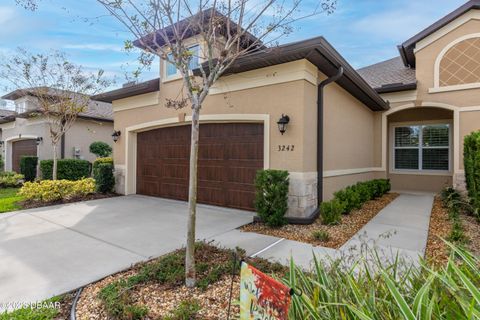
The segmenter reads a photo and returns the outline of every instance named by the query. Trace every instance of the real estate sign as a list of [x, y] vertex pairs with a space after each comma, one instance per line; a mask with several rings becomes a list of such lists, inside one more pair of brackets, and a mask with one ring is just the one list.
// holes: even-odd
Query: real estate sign
[[278, 281], [268, 276], [244, 262], [242, 262], [241, 269], [240, 294], [240, 320], [283, 320], [288, 318], [288, 312], [291, 300], [290, 289]]

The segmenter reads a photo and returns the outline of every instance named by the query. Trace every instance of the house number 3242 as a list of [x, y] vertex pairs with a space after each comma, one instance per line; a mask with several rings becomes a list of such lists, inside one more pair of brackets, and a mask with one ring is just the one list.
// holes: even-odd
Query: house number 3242
[[294, 147], [296, 146], [292, 145], [278, 145], [278, 151], [294, 151]]

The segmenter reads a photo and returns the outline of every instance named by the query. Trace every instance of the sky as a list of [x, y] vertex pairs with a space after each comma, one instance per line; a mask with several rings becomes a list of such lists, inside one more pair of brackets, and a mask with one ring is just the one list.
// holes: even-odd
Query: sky
[[[119, 87], [124, 81], [124, 69], [134, 69], [136, 56], [133, 52], [129, 54], [123, 51], [123, 42], [131, 37], [119, 23], [107, 15], [104, 8], [97, 4], [95, 0], [40, 0], [39, 9], [33, 13], [15, 5], [15, 0], [0, 0], [0, 55], [8, 56], [18, 47], [26, 48], [32, 52], [45, 52], [54, 49], [66, 52], [71, 61], [93, 71], [100, 68], [105, 70], [105, 75], [116, 79], [115, 86]], [[285, 43], [323, 35], [346, 59], [353, 67], [358, 68], [398, 56], [396, 46], [409, 38], [466, 2], [465, 0], [338, 0], [337, 10], [331, 15], [322, 14], [296, 23], [294, 32], [279, 41]], [[143, 74], [142, 81], [158, 77], [157, 67]], [[97, 18], [96, 23], [86, 22], [84, 18]], [[0, 88], [0, 95], [6, 93]]]

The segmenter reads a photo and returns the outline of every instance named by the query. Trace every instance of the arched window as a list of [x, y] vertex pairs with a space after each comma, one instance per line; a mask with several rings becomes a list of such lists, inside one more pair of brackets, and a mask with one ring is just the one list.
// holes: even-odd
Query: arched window
[[438, 68], [438, 87], [444, 87], [473, 84], [480, 84], [480, 36], [472, 36], [468, 38], [457, 42], [450, 46], [442, 56]]

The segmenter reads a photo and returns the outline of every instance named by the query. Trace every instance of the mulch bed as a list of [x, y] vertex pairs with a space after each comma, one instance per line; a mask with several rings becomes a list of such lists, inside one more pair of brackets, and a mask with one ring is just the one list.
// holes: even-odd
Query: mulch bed
[[[201, 308], [194, 319], [211, 320], [225, 320], [227, 317], [232, 277], [229, 271], [216, 281], [211, 283], [204, 289], [197, 288], [189, 289], [184, 286], [183, 282], [170, 284], [162, 284], [154, 280], [136, 285], [131, 291], [130, 296], [135, 304], [148, 307], [148, 313], [145, 319], [161, 319], [172, 314], [170, 313], [184, 301], [194, 301], [199, 304]], [[109, 284], [122, 279], [126, 280], [131, 276], [139, 274], [146, 265], [157, 263], [162, 257], [147, 262], [139, 263], [127, 270], [107, 277], [84, 288], [78, 301], [76, 311], [76, 317], [80, 320], [88, 320], [111, 319], [108, 314], [99, 295], [100, 291]], [[232, 260], [232, 251], [220, 249], [208, 245], [206, 249], [196, 250], [196, 264], [207, 263], [212, 266], [217, 265], [222, 265]], [[272, 272], [279, 276], [283, 276], [288, 272], [286, 268], [259, 258], [245, 258], [247, 262], [252, 264], [266, 273]], [[240, 311], [238, 305], [240, 286], [240, 278], [237, 272], [234, 278], [231, 311], [231, 319], [237, 319]], [[197, 273], [198, 281], [202, 277]], [[185, 252], [184, 249], [175, 252]]]
[[472, 252], [475, 256], [480, 256], [480, 222], [475, 217], [462, 214], [460, 217], [465, 234], [468, 238], [468, 242], [465, 245], [466, 248]]
[[62, 320], [69, 319], [70, 315], [71, 309], [76, 292], [72, 292], [64, 295], [63, 296], [60, 302], [60, 307], [59, 312], [55, 318], [55, 320]]
[[[241, 230], [247, 232], [253, 232], [312, 244], [318, 246], [333, 248], [337, 249], [344, 244], [385, 207], [399, 195], [395, 193], [388, 193], [379, 198], [366, 202], [361, 209], [353, 210], [350, 214], [342, 216], [341, 221], [338, 225], [326, 226], [321, 224], [321, 219], [319, 218], [313, 223], [309, 225], [295, 225], [291, 224], [278, 228], [271, 228], [260, 222], [253, 223], [242, 227]], [[314, 238], [312, 232], [323, 230], [328, 233], [329, 237], [328, 241], [321, 241]]]
[[73, 203], [77, 202], [93, 200], [102, 199], [120, 196], [119, 194], [113, 193], [101, 194], [103, 193], [94, 193], [96, 194], [91, 194], [84, 197], [68, 199], [64, 199], [56, 201], [48, 202], [44, 202], [28, 200], [21, 201], [18, 203], [22, 209], [29, 209], [57, 205]]
[[450, 221], [447, 208], [444, 208], [441, 200], [439, 196], [436, 196], [433, 204], [430, 220], [428, 237], [426, 251], [425, 255], [427, 260], [434, 265], [444, 265], [448, 259], [449, 253], [448, 247], [442, 239], [446, 239], [450, 234], [452, 227], [452, 222]]

